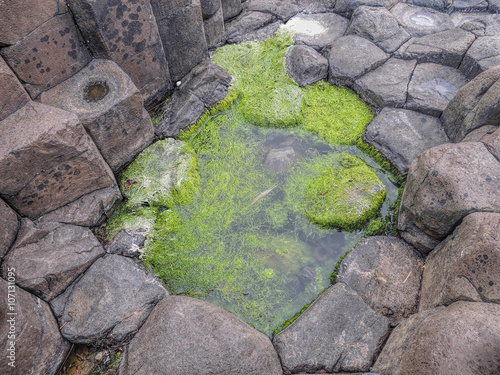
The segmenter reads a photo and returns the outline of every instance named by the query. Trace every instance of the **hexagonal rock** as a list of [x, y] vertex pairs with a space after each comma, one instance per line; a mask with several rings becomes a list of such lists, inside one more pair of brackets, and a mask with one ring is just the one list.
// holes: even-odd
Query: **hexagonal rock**
[[326, 291], [295, 321], [288, 327], [274, 337], [273, 343], [280, 357], [282, 365], [286, 373], [294, 373], [302, 371], [311, 372], [323, 370], [327, 372], [356, 371], [367, 371], [370, 367], [389, 330], [388, 320], [380, 314], [370, 309], [352, 289], [343, 283], [337, 283]]
[[426, 311], [412, 316], [393, 331], [372, 370], [381, 374], [419, 374], [423, 375], [446, 374], [462, 375], [483, 374], [496, 374], [500, 365], [500, 344], [498, 338], [500, 334], [500, 305], [487, 303], [457, 302], [446, 308]]
[[211, 17], [203, 20], [204, 25], [204, 29], [208, 48], [212, 48], [217, 46], [222, 40], [224, 33], [224, 23], [223, 18], [222, 7], [219, 7], [219, 10]]
[[465, 136], [473, 130], [485, 125], [494, 125], [500, 123], [500, 106], [498, 102], [498, 98], [500, 94], [500, 67], [494, 67], [481, 74], [460, 89], [443, 112], [441, 119], [446, 132], [452, 141], [457, 142], [461, 141]]
[[242, 8], [241, 0], [221, 0], [221, 2], [223, 10], [223, 15], [224, 21], [225, 21], [234, 17], [235, 17], [241, 12]]
[[442, 112], [454, 97], [460, 88], [466, 84], [468, 80], [461, 72], [456, 69], [438, 64], [430, 63], [417, 64], [408, 87], [408, 95], [406, 108], [418, 111], [434, 116], [440, 116]]
[[352, 85], [356, 78], [376, 68], [385, 62], [390, 57], [373, 43], [361, 37], [354, 35], [349, 35], [337, 39], [331, 44], [328, 58], [330, 67], [329, 70], [329, 81], [333, 84], [348, 85]]
[[50, 300], [59, 294], [93, 263], [96, 259], [104, 254], [104, 250], [98, 241], [89, 229], [82, 227], [57, 223], [47, 223], [35, 224], [28, 219], [23, 219], [16, 241], [11, 250], [3, 260], [1, 269], [2, 277], [6, 278], [9, 268], [16, 268], [16, 284], [46, 301]]
[[70, 341], [76, 343], [88, 343], [100, 340], [123, 341], [135, 333], [149, 315], [155, 306], [167, 293], [165, 289], [155, 277], [148, 274], [136, 265], [133, 260], [117, 255], [107, 255], [94, 262], [84, 275], [67, 288], [63, 293], [51, 301], [51, 306], [61, 326], [64, 325], [61, 331], [62, 335]]
[[286, 54], [286, 69], [288, 74], [295, 82], [301, 86], [306, 86], [317, 82], [326, 78], [328, 74], [328, 60], [318, 53], [316, 50], [311, 47], [300, 45], [294, 45], [289, 48]]
[[407, 3], [419, 6], [429, 7], [438, 10], [442, 11], [447, 10], [452, 6], [453, 0], [408, 0]]
[[269, 36], [275, 33], [282, 21], [277, 21], [277, 18], [272, 14], [254, 11], [244, 11], [235, 18], [225, 24], [225, 33], [223, 39], [228, 43], [239, 43], [254, 40], [264, 40]]
[[286, 22], [292, 17], [300, 13], [309, 14], [330, 13], [334, 11], [336, 0], [325, 0], [321, 1], [311, 0], [253, 0], [244, 4], [244, 9], [253, 11], [257, 11], [269, 13], [275, 16], [284, 22]]
[[500, 265], [500, 214], [490, 213], [481, 213], [477, 212], [466, 216], [460, 225], [453, 233], [437, 246], [435, 250], [428, 256], [423, 277], [420, 305], [420, 310], [431, 309], [438, 306], [445, 305], [461, 300], [480, 302], [489, 302], [500, 303], [500, 276], [498, 272]]
[[379, 7], [384, 7], [390, 9], [399, 2], [396, 0], [342, 0], [336, 2], [335, 11], [338, 13], [344, 14], [349, 17], [350, 17], [357, 8], [362, 6]]
[[391, 9], [391, 13], [395, 16], [401, 26], [413, 37], [421, 37], [430, 34], [434, 34], [454, 27], [453, 22], [448, 14], [437, 11], [429, 8], [416, 6], [400, 3], [399, 3]]
[[406, 174], [412, 161], [423, 152], [428, 149], [444, 143], [449, 142], [440, 122], [437, 118], [409, 110], [385, 107], [368, 126], [363, 134], [363, 140], [372, 145], [383, 154], [400, 173]]
[[483, 144], [476, 142], [440, 145], [424, 152], [412, 162], [401, 202], [398, 220], [398, 228], [403, 238], [422, 252], [427, 253], [436, 245], [435, 241], [441, 240], [451, 233], [457, 224], [467, 215], [474, 212], [500, 212], [500, 163], [486, 148]]
[[221, 1], [222, 0], [200, 0], [201, 9], [203, 18], [204, 20], [210, 18], [220, 10], [222, 6]]
[[489, 1], [485, 0], [454, 0], [453, 3], [453, 7], [454, 11], [463, 12], [486, 12], [488, 9], [489, 5]]
[[2, 91], [0, 93], [0, 121], [19, 109], [31, 100], [28, 94], [13, 72], [0, 56], [0, 87], [2, 87]]
[[84, 44], [70, 14], [66, 13], [54, 17], [41, 25], [16, 43], [1, 50], [2, 56], [23, 83], [32, 98], [36, 98], [40, 93], [53, 87], [80, 71], [92, 59]]
[[139, 153], [152, 142], [154, 135], [153, 125], [148, 115], [144, 112], [142, 96], [131, 80], [114, 62], [107, 60], [94, 60], [80, 72], [63, 83], [41, 95], [40, 99], [42, 103], [55, 106], [76, 114], [96, 144], [104, 158], [113, 171], [117, 171], [127, 164]]
[[496, 35], [497, 36], [486, 36], [477, 38], [477, 39], [468, 50], [460, 66], [460, 68], [469, 79], [472, 79], [481, 73], [500, 64], [500, 36]]
[[0, 193], [5, 200], [22, 215], [35, 218], [69, 203], [88, 193], [116, 184], [113, 174], [103, 159], [94, 143], [80, 124], [76, 115], [57, 108], [34, 102], [30, 102], [21, 109], [2, 121], [0, 128], [0, 138], [4, 141], [0, 142]]
[[353, 289], [363, 300], [371, 308], [391, 319], [398, 320], [417, 311], [421, 278], [423, 267], [423, 260], [420, 254], [402, 240], [392, 237], [384, 237], [378, 236], [366, 239], [345, 257], [340, 266], [337, 275], [337, 282], [344, 283]]
[[16, 237], [19, 226], [18, 215], [0, 198], [0, 227], [2, 230], [0, 233], [0, 259], [7, 253], [14, 241]]
[[134, 230], [130, 229], [128, 230], [122, 229], [115, 235], [113, 237], [109, 244], [106, 247], [106, 251], [111, 254], [118, 254], [124, 256], [131, 257], [135, 257], [139, 255], [139, 251], [144, 245], [146, 239], [147, 231], [146, 229], [140, 229]]
[[399, 25], [397, 21], [391, 13], [386, 8], [380, 7], [359, 6], [354, 12], [352, 16], [352, 20], [347, 30], [346, 34], [355, 34], [359, 36], [365, 37], [374, 43], [386, 52], [391, 53], [395, 51], [405, 42], [410, 39], [410, 35], [402, 28]]
[[[11, 271], [11, 275], [7, 274], [7, 281], [0, 277], [0, 297], [4, 304], [0, 312], [0, 316], [2, 323], [0, 327], [0, 346], [5, 350], [0, 359], [0, 365], [4, 374], [15, 375], [19, 374], [50, 375], [56, 374], [58, 368], [64, 360], [71, 345], [61, 337], [57, 323], [47, 303], [14, 285], [15, 273]], [[10, 359], [12, 335], [11, 327], [15, 327], [14, 354]], [[15, 363], [15, 368], [8, 365], [13, 359]], [[16, 301], [12, 304], [8, 303], [13, 301], [12, 297]]]
[[399, 49], [396, 54], [399, 57], [406, 59], [415, 59], [419, 63], [431, 62], [458, 68], [465, 54], [470, 46], [475, 41], [475, 35], [458, 27], [441, 32], [428, 35], [418, 38], [412, 38]]
[[167, 296], [159, 303], [126, 349], [119, 371], [119, 375], [180, 374], [187, 375], [210, 374], [230, 375], [235, 374], [260, 375], [258, 374], [275, 375], [282, 374], [279, 359], [268, 338], [225, 310], [206, 302], [183, 296]]
[[355, 91], [365, 100], [379, 107], [403, 107], [406, 102], [408, 85], [411, 76], [414, 70], [416, 64], [415, 60], [406, 61], [401, 59], [391, 58], [378, 68], [357, 79], [354, 84]]

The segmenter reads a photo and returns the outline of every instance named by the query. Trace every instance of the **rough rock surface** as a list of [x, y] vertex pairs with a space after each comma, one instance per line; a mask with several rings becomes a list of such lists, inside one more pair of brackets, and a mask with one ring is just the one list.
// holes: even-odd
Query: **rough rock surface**
[[407, 173], [411, 163], [416, 157], [426, 150], [449, 141], [444, 131], [440, 122], [437, 118], [410, 110], [385, 107], [368, 126], [363, 134], [363, 140], [372, 145], [378, 150], [403, 174]]
[[9, 268], [16, 268], [16, 284], [46, 301], [50, 300], [58, 295], [82, 273], [99, 257], [104, 254], [103, 248], [89, 229], [77, 226], [55, 223], [48, 223], [36, 224], [24, 218], [16, 241], [11, 250], [3, 259], [1, 271], [2, 277], [6, 278]]
[[0, 198], [0, 228], [3, 228], [0, 232], [0, 259], [5, 255], [10, 248], [14, 241], [16, 237], [19, 226], [18, 217], [16, 213], [2, 200]]
[[295, 82], [301, 86], [306, 86], [317, 82], [326, 78], [328, 74], [328, 60], [321, 55], [314, 49], [312, 47], [300, 45], [294, 45], [289, 48], [286, 55], [286, 69], [288, 74]]
[[87, 343], [105, 339], [116, 341], [123, 341], [137, 331], [154, 307], [167, 293], [164, 287], [153, 277], [137, 266], [131, 259], [116, 255], [108, 255], [96, 261], [81, 278], [77, 280], [60, 295], [51, 301], [51, 306], [61, 325], [65, 324], [61, 331], [62, 335], [70, 341], [76, 343]]
[[282, 374], [279, 359], [268, 338], [225, 310], [203, 301], [183, 296], [167, 296], [155, 308], [148, 319], [130, 343], [126, 351], [120, 367], [120, 375], [178, 374], [189, 375], [208, 374], [231, 375], [243, 374], [248, 375], [275, 375]]
[[497, 129], [494, 133], [485, 135], [485, 136], [482, 140], [486, 147], [497, 159], [498, 160], [500, 160], [500, 131]]
[[242, 8], [241, 0], [221, 0], [221, 2], [223, 10], [224, 21], [225, 21], [232, 18], [236, 16], [241, 12]]
[[336, 2], [335, 11], [339, 13], [344, 14], [349, 17], [350, 17], [357, 8], [361, 6], [380, 7], [384, 7], [388, 9], [392, 8], [392, 7], [398, 3], [398, 0], [340, 0]]
[[[61, 337], [57, 323], [48, 304], [13, 284], [15, 277], [7, 275], [7, 281], [0, 277], [0, 297], [3, 302], [3, 306], [0, 310], [0, 318], [2, 322], [0, 326], [0, 345], [4, 350], [0, 359], [0, 364], [3, 374], [10, 375], [32, 374], [37, 375], [55, 375], [70, 348], [70, 344]], [[8, 319], [13, 319], [15, 330], [15, 355], [13, 356], [16, 368], [9, 367], [8, 363], [12, 361], [10, 354], [10, 340], [8, 335], [12, 333], [10, 329], [11, 325]], [[15, 295], [15, 301], [14, 305], [8, 305], [9, 292]], [[17, 315], [8, 315], [14, 313]]]
[[229, 22], [225, 24], [224, 40], [228, 43], [240, 43], [252, 40], [264, 40], [275, 32], [279, 27], [282, 21], [278, 21], [276, 17], [271, 14], [257, 11], [243, 11], [240, 15]]
[[[483, 144], [476, 142], [440, 145], [424, 152], [412, 162], [401, 201], [400, 212], [398, 219], [398, 229], [405, 240], [423, 252], [428, 253], [433, 248], [426, 245], [429, 237], [435, 240], [442, 240], [453, 231], [456, 225], [467, 215], [474, 212], [500, 212], [500, 164], [486, 148]], [[415, 232], [415, 226], [420, 230]]]
[[500, 126], [492, 125], [484, 125], [474, 130], [467, 134], [467, 136], [460, 142], [479, 142], [486, 138], [489, 135], [493, 134], [499, 127]]
[[411, 5], [402, 3], [399, 3], [391, 9], [391, 13], [395, 16], [401, 26], [413, 37], [421, 37], [429, 34], [433, 34], [453, 28], [454, 26], [453, 22], [448, 14], [440, 12], [430, 8]]
[[219, 9], [214, 15], [209, 18], [203, 20], [206, 39], [208, 48], [213, 48], [220, 44], [223, 38], [224, 34], [224, 24], [222, 7], [219, 7]]
[[341, 264], [337, 273], [337, 282], [344, 283], [353, 289], [363, 300], [371, 308], [391, 319], [398, 320], [417, 311], [420, 284], [423, 267], [423, 260], [420, 254], [402, 240], [394, 237], [383, 237], [377, 236], [366, 239], [345, 257]]
[[284, 371], [294, 373], [302, 371], [313, 372], [323, 370], [327, 372], [354, 371], [365, 371], [369, 369], [375, 356], [388, 333], [389, 325], [387, 319], [380, 314], [370, 309], [354, 291], [343, 283], [337, 283], [326, 291], [292, 324], [274, 337], [273, 342], [280, 358]]
[[221, 4], [221, 0], [200, 0], [201, 9], [202, 11], [202, 15], [204, 20], [210, 18], [220, 10], [222, 6]]
[[0, 86], [2, 89], [0, 92], [0, 121], [19, 109], [24, 105], [29, 102], [30, 98], [26, 91], [10, 68], [5, 62], [1, 56], [0, 59]]
[[287, 146], [279, 148], [271, 149], [267, 155], [266, 159], [264, 163], [264, 167], [268, 170], [275, 173], [280, 174], [286, 172], [295, 161], [295, 153], [294, 149], [290, 146]]
[[129, 257], [135, 257], [139, 255], [139, 251], [144, 245], [146, 238], [146, 229], [139, 229], [137, 230], [121, 230], [113, 237], [111, 241], [106, 247], [106, 251], [111, 254], [116, 254]]
[[248, 1], [244, 4], [244, 8], [253, 11], [260, 11], [272, 14], [284, 22], [286, 22], [292, 17], [299, 13], [309, 14], [328, 13], [332, 12], [335, 8], [336, 0], [325, 0], [321, 1], [311, 0], [251, 0], [253, 1]]
[[479, 74], [487, 70], [500, 64], [500, 35], [496, 35], [494, 36], [486, 36], [478, 38], [467, 51], [460, 68], [469, 79], [476, 77]]

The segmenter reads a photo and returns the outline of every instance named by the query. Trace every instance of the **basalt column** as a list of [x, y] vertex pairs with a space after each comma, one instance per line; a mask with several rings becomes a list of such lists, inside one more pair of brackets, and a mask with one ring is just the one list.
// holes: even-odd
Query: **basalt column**
[[209, 48], [215, 47], [222, 39], [224, 32], [224, 26], [223, 11], [221, 3], [221, 0], [201, 0], [201, 6], [204, 26], [205, 34], [207, 42]]

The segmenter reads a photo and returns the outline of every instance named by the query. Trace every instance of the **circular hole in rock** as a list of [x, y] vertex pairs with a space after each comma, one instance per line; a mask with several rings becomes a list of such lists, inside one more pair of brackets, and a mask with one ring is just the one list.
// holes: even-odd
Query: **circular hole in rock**
[[84, 100], [88, 102], [96, 102], [102, 100], [109, 92], [109, 87], [106, 82], [102, 81], [95, 81], [90, 83], [85, 87], [84, 92]]

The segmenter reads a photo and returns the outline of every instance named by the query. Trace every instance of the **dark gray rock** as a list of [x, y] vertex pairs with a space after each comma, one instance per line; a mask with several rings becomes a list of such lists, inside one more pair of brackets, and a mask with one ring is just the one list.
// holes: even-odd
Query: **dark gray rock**
[[385, 156], [400, 173], [405, 174], [407, 173], [411, 163], [416, 157], [426, 150], [449, 141], [444, 131], [440, 122], [437, 118], [420, 113], [408, 110], [385, 107], [368, 126], [363, 135], [363, 140], [372, 145]]
[[273, 342], [280, 358], [284, 371], [294, 373], [302, 371], [313, 372], [323, 370], [327, 372], [354, 371], [367, 371], [370, 367], [375, 356], [388, 333], [389, 327], [388, 320], [380, 314], [371, 310], [355, 292], [343, 283], [337, 283], [326, 291], [295, 321], [288, 327], [274, 337]]
[[336, 0], [330, 0], [318, 1], [314, 0], [254, 0], [250, 1], [245, 1], [244, 8], [248, 10], [264, 12], [272, 14], [284, 22], [286, 22], [292, 17], [300, 13], [308, 14], [321, 13], [329, 13], [334, 12]]
[[481, 73], [500, 64], [500, 35], [494, 36], [486, 36], [477, 38], [467, 52], [460, 66], [460, 68], [469, 79], [472, 79]]
[[349, 17], [351, 17], [354, 11], [358, 8], [362, 6], [377, 7], [384, 7], [390, 9], [399, 2], [397, 0], [339, 0], [336, 4], [335, 11], [338, 13], [344, 14]]
[[221, 0], [221, 2], [223, 10], [223, 15], [224, 21], [225, 21], [237, 16], [241, 11], [242, 9], [242, 1], [240, 0]]
[[417, 311], [421, 278], [423, 269], [423, 260], [420, 254], [403, 241], [394, 237], [376, 237], [366, 239], [345, 257], [340, 266], [337, 275], [337, 282], [345, 283], [355, 291], [369, 307], [395, 321], [399, 321], [402, 317], [406, 317]]
[[104, 254], [103, 248], [89, 229], [78, 226], [55, 223], [47, 223], [35, 224], [27, 219], [23, 219], [16, 243], [4, 258], [1, 269], [2, 277], [6, 278], [9, 268], [16, 268], [16, 284], [46, 301], [50, 300], [58, 295], [95, 261], [99, 257]]
[[385, 7], [377, 7], [359, 6], [354, 12], [352, 16], [351, 22], [347, 30], [346, 34], [355, 34], [367, 38], [386, 52], [391, 53], [395, 51], [405, 42], [410, 39], [410, 35], [402, 28], [399, 25], [397, 21], [391, 13]]
[[248, 375], [275, 375], [282, 374], [279, 359], [268, 338], [225, 310], [200, 300], [181, 296], [168, 296], [157, 305], [148, 319], [130, 343], [126, 351], [120, 367], [119, 375], [179, 374], [188, 375], [208, 374], [231, 375], [243, 374]]
[[221, 8], [222, 7], [221, 0], [200, 0], [201, 9], [203, 18], [204, 20], [210, 18], [218, 12]]
[[281, 21], [278, 21], [276, 17], [268, 13], [249, 11], [244, 11], [237, 17], [225, 24], [225, 29], [224, 40], [228, 43], [240, 43], [253, 40], [264, 40], [269, 36], [275, 33], [281, 24]]
[[287, 171], [294, 162], [295, 160], [295, 151], [291, 146], [281, 147], [282, 148], [271, 149], [267, 155], [266, 159], [264, 163], [264, 167], [268, 170], [274, 173], [281, 174]]
[[180, 87], [174, 94], [171, 101], [164, 110], [165, 114], [163, 118], [156, 126], [155, 130], [157, 134], [169, 137], [177, 135], [179, 131], [195, 123], [205, 110], [216, 104], [226, 96], [231, 81], [231, 77], [227, 71], [212, 62], [207, 60], [202, 62], [191, 71], [184, 79]]
[[213, 48], [220, 44], [223, 38], [224, 34], [224, 22], [223, 18], [222, 7], [219, 7], [219, 9], [214, 15], [209, 18], [204, 19], [203, 24], [204, 22], [204, 29], [208, 48]]
[[[440, 145], [424, 152], [412, 162], [401, 201], [398, 228], [403, 238], [422, 252], [427, 253], [433, 248], [426, 246], [427, 239], [441, 240], [450, 234], [465, 216], [474, 212], [500, 212], [500, 163], [486, 148], [483, 144], [476, 142]], [[420, 232], [414, 232], [413, 227], [419, 228]]]
[[352, 85], [355, 79], [383, 64], [389, 57], [389, 56], [373, 43], [365, 39], [355, 35], [349, 35], [337, 39], [331, 44], [328, 58], [330, 67], [329, 74], [329, 81], [333, 84], [348, 85]]
[[453, 0], [408, 0], [407, 3], [418, 6], [430, 7], [431, 8], [442, 11], [447, 10], [452, 6], [453, 2]]
[[453, 3], [453, 8], [455, 11], [462, 12], [483, 12], [487, 11], [489, 5], [487, 0], [454, 0]]
[[495, 125], [485, 125], [483, 126], [478, 128], [474, 130], [467, 134], [467, 136], [460, 142], [479, 142], [481, 141], [489, 135], [494, 133], [499, 127]]
[[418, 111], [434, 116], [440, 116], [442, 112], [446, 107], [451, 99], [453, 99], [460, 88], [466, 84], [468, 80], [461, 72], [454, 68], [432, 63], [417, 64], [408, 87], [408, 95], [406, 108]]
[[2, 87], [0, 94], [0, 121], [12, 114], [30, 101], [30, 98], [28, 94], [13, 72], [5, 62], [1, 56], [0, 58], [0, 87]]
[[111, 254], [116, 254], [129, 257], [137, 257], [141, 248], [143, 247], [146, 239], [147, 229], [139, 229], [137, 230], [121, 230], [112, 238], [110, 243], [106, 247], [106, 251]]
[[288, 74], [295, 82], [301, 86], [306, 86], [327, 78], [328, 72], [328, 60], [321, 55], [314, 49], [311, 47], [300, 45], [294, 45], [289, 48], [286, 55], [286, 70]]
[[354, 87], [358, 94], [365, 100], [379, 107], [402, 107], [406, 104], [407, 96], [408, 84], [416, 64], [414, 60], [407, 61], [401, 59], [391, 58], [378, 68], [368, 73], [355, 81]]
[[2, 231], [0, 231], [0, 259], [7, 253], [14, 241], [16, 237], [19, 226], [18, 215], [0, 198], [0, 228], [2, 228]]
[[[11, 375], [29, 374], [34, 375], [53, 375], [57, 373], [58, 368], [64, 360], [71, 345], [61, 337], [57, 323], [47, 303], [14, 285], [15, 271], [11, 271], [11, 274], [7, 273], [6, 280], [0, 278], [0, 297], [3, 302], [3, 306], [0, 312], [1, 323], [0, 328], [0, 344], [4, 351], [0, 359], [0, 365], [2, 369], [2, 374]], [[15, 367], [9, 365], [13, 360]], [[11, 356], [11, 344], [14, 348]], [[15, 332], [15, 339], [11, 337]], [[15, 301], [11, 305], [13, 297]]]
[[454, 26], [453, 22], [448, 14], [437, 11], [433, 9], [401, 3], [399, 3], [391, 9], [391, 13], [395, 16], [401, 26], [413, 37], [421, 37], [429, 34], [433, 34], [453, 28]]

